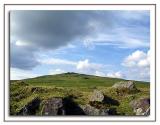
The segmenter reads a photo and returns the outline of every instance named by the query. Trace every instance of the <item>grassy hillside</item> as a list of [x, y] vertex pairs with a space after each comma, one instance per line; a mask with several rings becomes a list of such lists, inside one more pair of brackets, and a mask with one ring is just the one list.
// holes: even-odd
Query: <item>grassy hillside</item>
[[[33, 86], [48, 86], [65, 87], [89, 87], [102, 86], [107, 87], [111, 86], [115, 83], [120, 81], [124, 81], [124, 79], [113, 78], [105, 77], [101, 77], [97, 76], [89, 75], [74, 73], [63, 73], [65, 74], [51, 75], [42, 76], [38, 77], [29, 79], [22, 80], [25, 82]], [[148, 85], [143, 83], [149, 83], [147, 82], [135, 81], [135, 83], [139, 83], [137, 85], [147, 86]]]
[[41, 110], [42, 112], [44, 102], [48, 99], [54, 97], [60, 97], [64, 98], [65, 97], [70, 96], [74, 97], [74, 101], [78, 104], [80, 105], [84, 105], [89, 103], [89, 98], [95, 88], [102, 91], [104, 94], [111, 98], [120, 102], [120, 106], [111, 105], [109, 106], [116, 108], [118, 113], [121, 115], [134, 115], [134, 114], [130, 106], [129, 107], [129, 102], [134, 99], [142, 97], [149, 97], [149, 84], [150, 83], [146, 82], [135, 81], [136, 85], [136, 86], [140, 91], [139, 93], [131, 94], [126, 94], [122, 96], [117, 96], [111, 87], [114, 83], [116, 83], [120, 81], [125, 81], [127, 80], [114, 78], [101, 77], [89, 75], [74, 73], [63, 73], [65, 74], [43, 76], [29, 79], [25, 79], [23, 83], [16, 81], [11, 81], [10, 88], [10, 113], [11, 115], [15, 115], [26, 105], [32, 100], [36, 98], [40, 98], [41, 102], [39, 109], [37, 110], [35, 115], [41, 115]]

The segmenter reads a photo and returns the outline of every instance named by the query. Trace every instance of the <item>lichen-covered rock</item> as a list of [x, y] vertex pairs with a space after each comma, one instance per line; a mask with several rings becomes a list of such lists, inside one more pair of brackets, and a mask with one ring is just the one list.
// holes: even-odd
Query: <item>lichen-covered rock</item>
[[90, 101], [95, 101], [102, 102], [104, 100], [104, 96], [102, 92], [98, 90], [94, 90], [90, 98]]
[[139, 91], [136, 87], [134, 82], [132, 81], [120, 81], [122, 82], [115, 83], [112, 87], [114, 90], [115, 88], [118, 95], [122, 95], [126, 93], [134, 93], [132, 92], [136, 93], [134, 92], [139, 92]]
[[52, 98], [48, 100], [47, 100], [44, 105], [44, 107], [42, 113], [44, 115], [50, 116], [53, 115], [53, 116], [56, 115], [65, 115], [65, 111], [63, 107], [63, 102], [62, 98]]
[[149, 115], [150, 113], [150, 99], [148, 98], [139, 98], [141, 99], [131, 101], [130, 104], [130, 105], [133, 109], [133, 111], [134, 111], [136, 115]]
[[131, 90], [134, 89], [135, 89], [135, 83], [132, 81], [123, 81], [116, 83], [111, 87], [120, 89], [122, 88], [126, 88]]
[[94, 116], [101, 116], [108, 115], [109, 109], [98, 109], [89, 105], [88, 103], [87, 105], [84, 105], [80, 107], [83, 109], [83, 110], [85, 114], [85, 115]]

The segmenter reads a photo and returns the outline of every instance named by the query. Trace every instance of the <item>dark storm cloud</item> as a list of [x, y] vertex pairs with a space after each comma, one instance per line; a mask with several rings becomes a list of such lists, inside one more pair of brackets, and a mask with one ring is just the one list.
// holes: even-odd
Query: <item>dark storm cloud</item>
[[24, 70], [28, 69], [27, 70], [31, 69], [39, 64], [37, 60], [34, 58], [36, 58], [34, 54], [35, 50], [34, 52], [33, 48], [29, 48], [25, 49], [27, 48], [17, 46], [13, 44], [11, 44], [10, 55], [11, 53], [10, 57], [11, 61], [11, 67], [16, 68], [24, 69]]
[[[35, 10], [30, 11], [30, 10], [25, 11], [19, 10], [15, 10], [17, 11], [11, 11], [10, 14], [10, 22], [11, 42], [15, 43], [11, 45], [11, 66], [14, 67], [24, 69], [29, 69], [37, 65], [38, 63], [35, 57], [34, 58], [34, 53], [40, 49], [48, 50], [49, 49], [55, 49], [66, 45], [70, 42], [78, 38], [79, 40], [84, 38], [86, 36], [92, 34], [96, 31], [96, 28], [92, 25], [89, 24], [93, 22], [95, 22], [94, 23], [105, 18], [104, 13], [100, 13], [99, 11], [44, 11], [40, 10], [36, 11]], [[28, 46], [27, 47], [23, 46], [16, 46], [15, 42], [19, 40], [27, 42]], [[109, 21], [105, 20], [105, 24]], [[32, 50], [29, 49], [32, 48]]]
[[94, 32], [94, 27], [93, 27], [89, 25], [90, 21], [96, 20], [100, 19], [96, 16], [99, 16], [99, 13], [94, 12], [90, 11], [86, 12], [78, 11], [12, 11], [11, 14], [11, 33], [13, 37], [23, 41], [24, 40], [28, 42], [30, 42], [37, 47], [46, 48], [56, 48], [62, 46], [64, 46], [71, 41], [78, 37], [80, 37], [78, 38], [84, 37]]

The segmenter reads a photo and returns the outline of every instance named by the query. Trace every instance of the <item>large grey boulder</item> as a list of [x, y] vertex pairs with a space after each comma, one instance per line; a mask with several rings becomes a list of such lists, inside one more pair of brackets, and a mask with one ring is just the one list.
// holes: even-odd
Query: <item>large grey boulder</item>
[[57, 115], [65, 115], [65, 111], [63, 107], [63, 99], [61, 98], [51, 98], [51, 99], [46, 101], [44, 105], [44, 107], [42, 113], [44, 115], [51, 116], [54, 115], [52, 116]]
[[85, 114], [85, 115], [94, 116], [101, 116], [110, 115], [108, 114], [109, 110], [110, 109], [98, 109], [89, 105], [88, 103], [87, 105], [84, 105], [80, 107], [83, 109], [83, 110]]
[[115, 83], [112, 87], [114, 90], [115, 88], [118, 95], [123, 95], [125, 93], [134, 93], [132, 92], [136, 93], [134, 92], [139, 92], [139, 91], [136, 87], [134, 82], [132, 81], [120, 81], [122, 82]]
[[148, 98], [139, 98], [141, 99], [134, 100], [130, 102], [130, 106], [132, 107], [134, 112], [135, 112], [136, 115], [144, 115], [148, 116], [150, 113], [150, 99]]
[[136, 84], [132, 81], [123, 81], [116, 83], [111, 87], [119, 89], [126, 88], [132, 90], [136, 88], [135, 85]]
[[102, 102], [104, 100], [104, 96], [102, 92], [98, 90], [94, 90], [92, 94], [93, 95], [91, 95], [89, 100], [91, 101], [95, 101]]

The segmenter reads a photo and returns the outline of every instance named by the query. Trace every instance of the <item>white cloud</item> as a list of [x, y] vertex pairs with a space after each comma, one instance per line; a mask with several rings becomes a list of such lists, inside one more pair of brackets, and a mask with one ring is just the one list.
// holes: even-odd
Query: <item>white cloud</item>
[[83, 61], [79, 61], [77, 65], [77, 69], [81, 70], [86, 69], [90, 67], [88, 59], [87, 59]]
[[98, 71], [96, 71], [95, 74], [97, 76], [105, 77], [105, 73]]
[[65, 71], [61, 69], [56, 69], [54, 70], [50, 70], [49, 73], [51, 75], [58, 74], [65, 73]]
[[102, 68], [104, 65], [96, 63], [93, 63], [88, 60], [88, 59], [77, 61], [66, 60], [64, 59], [52, 58], [44, 57], [42, 60], [42, 58], [38, 60], [39, 62], [39, 63], [43, 64], [58, 65], [63, 65], [61, 66], [66, 65], [74, 66], [72, 67], [79, 72], [79, 71], [81, 72], [88, 73], [92, 73]]
[[125, 58], [122, 64], [123, 66], [127, 68], [126, 71], [126, 75], [128, 78], [129, 79], [141, 80], [145, 81], [149, 81], [150, 77], [150, 51], [149, 49], [147, 53], [146, 53], [142, 51], [138, 50], [134, 52]]
[[[113, 30], [109, 31], [106, 31], [106, 33], [98, 32], [94, 35], [86, 36], [83, 41], [84, 46], [87, 48], [92, 49], [96, 47], [94, 46], [104, 46], [108, 45], [115, 46], [121, 48], [140, 48], [149, 47], [149, 44], [148, 39], [142, 35], [138, 34], [136, 29], [135, 28], [125, 27], [118, 27]], [[147, 30], [143, 27], [144, 28], [139, 29], [141, 33], [145, 33], [146, 31]], [[144, 35], [146, 36], [148, 34]]]
[[124, 75], [119, 71], [114, 73], [109, 73], [108, 72], [107, 77], [120, 78], [124, 78]]
[[149, 53], [145, 53], [142, 51], [138, 50], [132, 53], [132, 54], [125, 58], [122, 64], [123, 66], [128, 67], [138, 67], [136, 66], [141, 67], [148, 67], [150, 64], [150, 51], [147, 52]]
[[14, 80], [18, 80], [23, 79], [36, 77], [41, 75], [40, 74], [36, 74], [31, 71], [28, 71], [20, 69], [14, 68], [12, 68], [10, 69], [11, 73], [10, 72], [11, 78], [9, 79]]
[[68, 60], [56, 58], [49, 58], [45, 59], [41, 59], [37, 60], [42, 64], [46, 64], [57, 65], [76, 65], [76, 62]]
[[23, 41], [19, 40], [15, 42], [15, 45], [18, 46], [28, 46], [32, 43], [30, 43], [26, 41]]
[[76, 70], [87, 71], [91, 71], [96, 70], [102, 68], [102, 65], [101, 64], [91, 63], [90, 63], [88, 59], [83, 60], [78, 62], [76, 68], [78, 69]]

